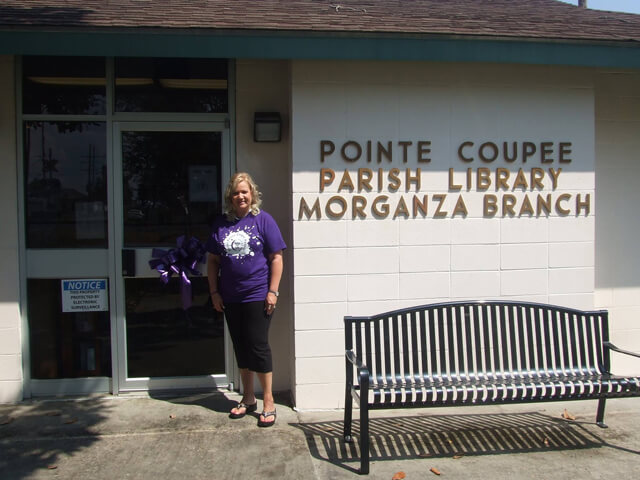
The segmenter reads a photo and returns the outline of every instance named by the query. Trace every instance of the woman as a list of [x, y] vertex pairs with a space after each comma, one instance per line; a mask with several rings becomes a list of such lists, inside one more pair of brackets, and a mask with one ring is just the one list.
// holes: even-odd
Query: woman
[[242, 400], [230, 411], [230, 418], [237, 419], [257, 410], [257, 400], [254, 393], [254, 372], [256, 373], [263, 390], [263, 409], [257, 425], [270, 428], [276, 421], [276, 411], [272, 391], [272, 360], [268, 337], [269, 325], [278, 300], [278, 291], [283, 269], [283, 251], [286, 247], [276, 222], [267, 212], [260, 210], [261, 193], [249, 174], [241, 172], [233, 175], [225, 191], [225, 215], [215, 220], [207, 246], [207, 269], [210, 292], [214, 308], [220, 312], [224, 311], [244, 389]]

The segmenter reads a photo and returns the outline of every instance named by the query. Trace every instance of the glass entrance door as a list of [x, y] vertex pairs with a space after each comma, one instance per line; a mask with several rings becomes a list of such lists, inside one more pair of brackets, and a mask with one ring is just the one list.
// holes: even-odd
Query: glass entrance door
[[226, 385], [230, 350], [222, 316], [213, 309], [209, 298], [205, 264], [198, 264], [203, 276], [189, 276], [190, 285], [174, 273], [164, 283], [160, 270], [150, 268], [149, 261], [193, 238], [202, 243], [206, 242], [213, 217], [222, 211], [223, 188], [230, 174], [228, 143], [228, 132], [223, 125], [195, 123], [115, 123], [114, 127], [115, 190], [114, 227], [116, 254], [116, 272], [115, 276], [118, 357], [117, 382], [119, 391], [185, 388], [202, 388]]

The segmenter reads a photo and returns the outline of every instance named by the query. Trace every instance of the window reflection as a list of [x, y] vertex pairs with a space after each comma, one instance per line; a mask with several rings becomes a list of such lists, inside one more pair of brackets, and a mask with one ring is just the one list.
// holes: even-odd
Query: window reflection
[[25, 122], [24, 135], [27, 229], [27, 248], [107, 248], [106, 128], [105, 122]]
[[124, 228], [124, 242], [126, 247], [145, 246], [166, 246], [175, 244], [177, 237], [182, 235], [195, 236], [202, 241], [206, 240], [214, 216], [221, 211], [220, 198], [221, 134], [217, 132], [136, 132], [128, 131], [122, 134]]
[[106, 114], [106, 90], [105, 59], [100, 57], [61, 57], [39, 56], [24, 56], [23, 61], [23, 113], [28, 114]]
[[174, 277], [166, 286], [156, 278], [125, 278], [127, 355], [128, 363], [128, 377], [164, 377], [221, 374], [225, 372], [224, 351], [224, 316], [213, 309], [208, 291], [208, 283], [205, 277], [192, 277], [193, 305], [186, 311], [181, 308], [181, 296], [178, 278]]
[[115, 63], [116, 81], [115, 92], [115, 110], [119, 112], [166, 112], [219, 113], [228, 112], [227, 77], [227, 60], [211, 59], [166, 58], [116, 58]]

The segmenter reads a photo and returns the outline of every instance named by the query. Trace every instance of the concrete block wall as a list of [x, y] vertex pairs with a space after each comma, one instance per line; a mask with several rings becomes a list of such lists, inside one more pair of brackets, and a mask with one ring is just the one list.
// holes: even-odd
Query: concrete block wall
[[[621, 348], [640, 351], [640, 251], [638, 247], [640, 235], [640, 189], [638, 185], [640, 177], [640, 74], [636, 71], [602, 70], [595, 75], [596, 159], [596, 206], [598, 213], [596, 224], [596, 273], [595, 277], [596, 307], [608, 309], [610, 314], [610, 328], [612, 341]], [[640, 361], [618, 355], [611, 358], [615, 373], [639, 374], [640, 370]]]
[[0, 179], [0, 224], [2, 228], [0, 235], [0, 296], [0, 403], [16, 402], [23, 398], [22, 343], [22, 330], [19, 306], [20, 292], [19, 288], [18, 245], [18, 219], [17, 196], [15, 98], [15, 64], [12, 56], [0, 56], [0, 132], [0, 165], [2, 172]]
[[[344, 350], [343, 315], [371, 314], [412, 305], [457, 299], [519, 299], [586, 308], [594, 307], [595, 194], [594, 157], [594, 80], [587, 70], [565, 68], [479, 65], [447, 65], [395, 62], [292, 62], [292, 131], [295, 350], [296, 366], [295, 404], [302, 409], [344, 407]], [[464, 163], [459, 157], [458, 147], [467, 140], [478, 145], [486, 141], [571, 142], [571, 163], [542, 163], [539, 157], [509, 163], [502, 160]], [[567, 195], [591, 199], [589, 212], [563, 214], [556, 209], [549, 215], [509, 214], [485, 215], [483, 200], [486, 193], [502, 196], [506, 192], [522, 203], [525, 195]], [[531, 168], [563, 168], [555, 188], [547, 177], [541, 189], [512, 188], [507, 192], [453, 186], [466, 182], [466, 168], [509, 169], [512, 183], [520, 167], [530, 176]], [[392, 162], [366, 161], [366, 152], [353, 162], [341, 158], [341, 146], [350, 141], [359, 143], [364, 153], [368, 142], [407, 141], [431, 141], [428, 164], [420, 162], [412, 149], [404, 163], [401, 150], [395, 150]], [[345, 169], [354, 180], [360, 168], [383, 169], [383, 176], [396, 166], [402, 178], [406, 169], [422, 169], [419, 193], [404, 184], [396, 191], [384, 179], [381, 189], [374, 180], [372, 189], [349, 188], [348, 181], [340, 187]], [[413, 194], [430, 198], [427, 214], [393, 216], [401, 196], [405, 198], [409, 211]], [[378, 195], [386, 195], [391, 214], [377, 219], [370, 208]], [[336, 179], [321, 190], [321, 168], [333, 169]], [[467, 214], [452, 215], [459, 194], [465, 199]], [[435, 196], [445, 194], [444, 217], [437, 218]], [[335, 152], [321, 157], [321, 143], [324, 139], [335, 143]], [[356, 195], [366, 204], [364, 219], [352, 207]], [[300, 213], [303, 200], [309, 210], [317, 199], [320, 207], [318, 213]], [[352, 143], [343, 156], [356, 159]], [[346, 214], [335, 197], [344, 197]], [[449, 169], [454, 168], [452, 184]]]
[[[236, 65], [236, 155], [237, 171], [248, 171], [258, 184], [263, 194], [263, 208], [273, 216], [278, 224], [288, 248], [284, 254], [285, 269], [280, 287], [280, 295], [270, 332], [270, 344], [272, 349], [274, 366], [273, 388], [277, 391], [288, 391], [292, 389], [291, 380], [293, 376], [293, 318], [291, 294], [293, 250], [290, 216], [290, 139], [289, 130], [290, 66], [289, 61], [237, 60]], [[273, 112], [280, 112], [283, 122], [282, 142], [272, 143], [254, 143], [253, 138], [253, 120], [255, 112]]]

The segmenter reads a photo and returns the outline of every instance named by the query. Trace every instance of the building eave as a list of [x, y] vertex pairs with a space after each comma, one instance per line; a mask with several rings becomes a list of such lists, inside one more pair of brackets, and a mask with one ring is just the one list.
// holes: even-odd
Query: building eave
[[377, 60], [503, 63], [597, 67], [640, 68], [640, 42], [626, 41], [579, 40], [515, 37], [448, 35], [313, 32], [250, 30], [160, 29], [101, 29], [25, 28], [0, 27], [0, 54], [13, 55], [129, 56], [190, 57], [276, 59]]

